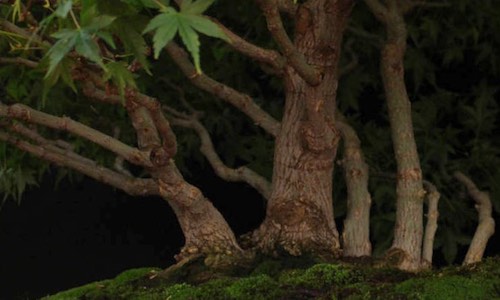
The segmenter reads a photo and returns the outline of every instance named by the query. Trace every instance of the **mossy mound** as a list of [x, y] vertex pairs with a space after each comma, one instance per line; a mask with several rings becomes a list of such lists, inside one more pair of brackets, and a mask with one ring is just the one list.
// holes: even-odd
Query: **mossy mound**
[[345, 264], [341, 262], [332, 264], [328, 263], [312, 264], [308, 262], [303, 264], [292, 261], [263, 260], [255, 268], [239, 270], [224, 274], [211, 271], [203, 267], [200, 262], [195, 262], [182, 268], [175, 273], [165, 277], [159, 269], [147, 268], [129, 270], [119, 275], [114, 279], [97, 282], [46, 297], [45, 300], [74, 299], [156, 299], [188, 300], [203, 299], [209, 300], [226, 299], [230, 300], [305, 299], [466, 299], [500, 299], [500, 257], [487, 259], [483, 263], [466, 267], [451, 267], [440, 270], [424, 272], [415, 275], [391, 269], [383, 269]]

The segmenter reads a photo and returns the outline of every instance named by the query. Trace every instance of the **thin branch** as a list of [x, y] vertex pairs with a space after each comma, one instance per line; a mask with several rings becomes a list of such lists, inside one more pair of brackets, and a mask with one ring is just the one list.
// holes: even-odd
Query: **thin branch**
[[470, 196], [476, 203], [475, 207], [478, 212], [478, 223], [479, 223], [463, 263], [465, 265], [476, 263], [481, 261], [488, 241], [495, 231], [495, 222], [492, 216], [492, 205], [489, 194], [478, 189], [472, 180], [461, 172], [458, 171], [454, 173], [454, 177], [465, 186]]
[[438, 205], [440, 194], [435, 185], [428, 181], [423, 180], [423, 185], [426, 191], [426, 197], [428, 204], [427, 221], [424, 235], [422, 253], [422, 267], [427, 268], [431, 268], [432, 266], [433, 249], [434, 245], [435, 234], [438, 226], [437, 223], [439, 215]]
[[45, 126], [54, 129], [66, 131], [82, 137], [107, 149], [114, 153], [123, 157], [132, 163], [143, 166], [150, 167], [151, 163], [149, 159], [149, 153], [139, 151], [138, 149], [131, 147], [115, 139], [81, 123], [75, 121], [67, 117], [58, 117], [39, 111], [33, 109], [27, 106], [20, 104], [16, 104], [8, 106], [0, 103], [0, 116], [1, 116], [11, 119], [16, 119]]
[[29, 32], [4, 19], [0, 19], [0, 29], [2, 29], [9, 32], [14, 33], [26, 39], [26, 40], [35, 42], [38, 44], [45, 46], [50, 46], [52, 45], [48, 42], [43, 40], [41, 37], [34, 33]]
[[270, 134], [276, 137], [280, 128], [280, 123], [254, 103], [250, 96], [239, 92], [203, 74], [198, 74], [195, 68], [188, 58], [187, 53], [174, 42], [171, 42], [165, 47], [170, 56], [183, 72], [192, 82], [197, 87], [208, 92], [233, 105], [252, 119], [256, 125], [260, 126]]
[[301, 77], [310, 85], [315, 86], [321, 82], [321, 75], [319, 71], [307, 63], [305, 58], [294, 45], [287, 33], [283, 25], [278, 6], [276, 0], [257, 0], [266, 19], [268, 28], [274, 39], [278, 44], [285, 57], [287, 58], [289, 62]]
[[54, 149], [46, 145], [35, 145], [24, 140], [17, 138], [6, 132], [0, 130], [0, 140], [7, 142], [23, 151], [27, 152], [37, 157], [60, 166], [68, 167], [99, 181], [114, 187], [120, 189], [133, 196], [140, 196], [159, 195], [158, 184], [153, 179], [142, 179], [126, 176], [99, 165], [93, 161], [90, 163], [88, 158], [82, 157], [75, 159], [74, 155], [78, 154], [67, 155], [58, 151], [54, 151]]
[[276, 51], [262, 48], [250, 43], [242, 38], [238, 35], [233, 32], [226, 27], [215, 19], [211, 17], [211, 20], [218, 24], [220, 28], [226, 35], [229, 39], [229, 45], [241, 53], [260, 62], [264, 63], [270, 66], [277, 74], [281, 73], [285, 66], [286, 62], [284, 58]]
[[349, 32], [364, 39], [371, 41], [377, 48], [381, 48], [381, 47], [383, 43], [383, 38], [376, 34], [366, 31], [362, 29], [351, 26], [350, 25], [347, 29]]
[[365, 2], [372, 12], [373, 14], [380, 22], [385, 23], [387, 20], [389, 11], [388, 10], [379, 0], [365, 0]]
[[[271, 190], [271, 184], [266, 179], [247, 167], [240, 167], [236, 169], [230, 168], [224, 164], [216, 152], [209, 134], [207, 130], [200, 121], [193, 117], [190, 117], [185, 119], [177, 118], [172, 118], [172, 124], [188, 128], [194, 129], [198, 135], [201, 141], [200, 151], [207, 159], [218, 176], [227, 181], [236, 182], [245, 182], [257, 190], [265, 199], [269, 198]], [[179, 116], [183, 115], [168, 107], [168, 111], [172, 111]]]
[[359, 64], [359, 58], [357, 54], [352, 50], [352, 46], [353, 40], [351, 39], [346, 42], [345, 52], [349, 53], [351, 59], [348, 64], [340, 68], [339, 73], [339, 78], [353, 71]]
[[19, 57], [12, 58], [8, 57], [0, 57], [0, 64], [9, 64], [24, 65], [31, 68], [35, 68], [38, 66], [38, 62], [30, 60], [25, 58]]

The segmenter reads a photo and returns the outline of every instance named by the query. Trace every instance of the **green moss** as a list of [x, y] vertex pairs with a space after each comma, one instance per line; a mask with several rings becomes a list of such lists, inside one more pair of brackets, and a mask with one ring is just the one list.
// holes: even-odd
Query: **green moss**
[[240, 300], [256, 300], [277, 299], [284, 296], [285, 292], [281, 289], [278, 283], [269, 276], [264, 274], [259, 275], [241, 279], [235, 282], [230, 286], [226, 290], [228, 295], [231, 299]]
[[348, 283], [352, 279], [351, 276], [350, 270], [340, 265], [328, 264], [317, 264], [306, 270], [296, 270], [286, 271], [279, 277], [279, 282], [285, 285], [294, 286], [298, 286], [317, 289], [324, 289]]
[[483, 278], [468, 278], [455, 275], [454, 275], [435, 278], [419, 278], [411, 279], [397, 285], [394, 290], [398, 293], [403, 294], [409, 299], [438, 299], [442, 300], [475, 299], [492, 299], [496, 295], [495, 284], [499, 284], [499, 282], [491, 279], [487, 280]]
[[82, 299], [85, 295], [94, 294], [99, 294], [107, 284], [108, 285], [112, 280], [105, 280], [103, 281], [95, 282], [91, 283], [78, 287], [49, 296], [43, 298], [41, 299], [48, 300], [65, 300]]

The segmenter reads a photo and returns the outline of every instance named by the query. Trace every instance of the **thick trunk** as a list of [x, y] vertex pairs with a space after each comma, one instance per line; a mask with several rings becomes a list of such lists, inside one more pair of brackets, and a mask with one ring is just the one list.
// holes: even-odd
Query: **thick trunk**
[[185, 238], [185, 244], [179, 255], [175, 256], [178, 261], [203, 254], [206, 258], [205, 263], [213, 267], [225, 267], [232, 264], [240, 262], [247, 257], [243, 250], [238, 246], [235, 236], [224, 218], [211, 203], [206, 199], [198, 188], [185, 181], [170, 156], [175, 153], [175, 148], [170, 151], [165, 150], [172, 149], [161, 145], [175, 145], [175, 136], [168, 126], [164, 126], [163, 144], [152, 116], [153, 112], [131, 100], [127, 104], [127, 108], [138, 137], [139, 148], [151, 150], [150, 159], [153, 165], [149, 171], [153, 178], [158, 180], [161, 195], [170, 205], [173, 209], [179, 222]]
[[174, 210], [185, 237], [185, 244], [180, 253], [175, 257], [178, 261], [192, 256], [203, 255], [207, 257], [205, 261], [207, 265], [214, 267], [223, 267], [240, 261], [245, 255], [241, 248], [237, 245], [236, 239], [232, 231], [223, 217], [207, 198], [206, 199], [198, 188], [188, 183], [184, 180], [174, 164], [170, 162], [157, 177], [159, 178], [160, 188], [160, 192]]
[[343, 31], [351, 8], [351, 1], [309, 1], [298, 9], [295, 40], [295, 46], [305, 56], [307, 63], [319, 69], [323, 76], [320, 84], [316, 86], [308, 85], [292, 67], [287, 68], [285, 74], [286, 101], [281, 130], [276, 140], [272, 189], [272, 193], [268, 203], [266, 218], [262, 225], [252, 236], [262, 252], [272, 253], [277, 250], [284, 250], [293, 255], [308, 253], [322, 255], [335, 256], [339, 254], [339, 236], [333, 219], [332, 182], [333, 163], [339, 139], [339, 134], [334, 125], [335, 102], [337, 87], [337, 67]]
[[382, 50], [381, 57], [381, 70], [386, 96], [397, 168], [397, 185], [396, 222], [391, 253], [401, 253], [397, 266], [402, 269], [414, 271], [420, 268], [423, 230], [423, 202], [425, 194], [422, 184], [422, 176], [418, 154], [412, 126], [411, 107], [404, 80], [404, 71], [403, 60], [406, 47], [407, 33], [403, 16], [398, 11], [392, 11], [387, 21], [387, 40]]

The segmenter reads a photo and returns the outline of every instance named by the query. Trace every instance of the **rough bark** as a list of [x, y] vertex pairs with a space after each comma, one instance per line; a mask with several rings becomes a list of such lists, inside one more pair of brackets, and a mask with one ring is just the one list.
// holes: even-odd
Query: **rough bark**
[[371, 196], [368, 190], [369, 169], [364, 159], [360, 146], [360, 141], [356, 133], [352, 127], [347, 124], [345, 118], [341, 115], [337, 113], [337, 126], [342, 134], [344, 146], [344, 156], [342, 160], [342, 165], [344, 169], [347, 189], [347, 215], [344, 222], [344, 227], [342, 235], [343, 256], [352, 257], [370, 256], [372, 248], [369, 237], [370, 229], [370, 218]]
[[376, 17], [386, 25], [386, 39], [381, 50], [381, 71], [389, 115], [393, 145], [397, 166], [397, 185], [396, 220], [393, 243], [390, 250], [387, 254], [389, 256], [394, 253], [398, 254], [396, 266], [403, 270], [414, 271], [420, 269], [423, 229], [423, 201], [425, 193], [422, 183], [422, 174], [413, 129], [411, 113], [411, 104], [408, 96], [404, 79], [404, 67], [403, 63], [406, 46], [407, 33], [405, 21], [398, 0], [389, 0], [385, 6], [377, 0], [366, 0]]
[[466, 187], [469, 194], [476, 203], [475, 207], [478, 212], [478, 223], [479, 223], [463, 263], [465, 265], [476, 263], [481, 261], [489, 239], [495, 233], [495, 222], [492, 216], [492, 204], [488, 193], [479, 190], [472, 180], [460, 172], [455, 172], [454, 177]]
[[266, 253], [273, 253], [278, 250], [284, 250], [293, 255], [311, 253], [319, 255], [336, 256], [340, 253], [339, 237], [333, 218], [332, 185], [333, 160], [335, 156], [339, 139], [339, 134], [334, 122], [335, 104], [338, 76], [337, 68], [343, 31], [352, 5], [352, 1], [330, 1], [321, 0], [307, 2], [299, 7], [296, 19], [295, 40], [294, 47], [304, 56], [308, 66], [314, 66], [322, 75], [319, 85], [312, 86], [294, 69], [294, 63], [286, 67], [284, 76], [285, 84], [286, 100], [281, 130], [277, 136], [275, 149], [272, 191], [267, 208], [265, 220], [258, 230], [252, 234], [259, 249]]
[[243, 251], [238, 245], [235, 237], [222, 215], [217, 210], [208, 199], [206, 199], [198, 188], [186, 182], [171, 160], [155, 177], [159, 177], [160, 192], [174, 210], [185, 237], [185, 244], [180, 252], [176, 257], [178, 261], [201, 254], [206, 256], [205, 263], [209, 266], [217, 268], [229, 266], [234, 263], [241, 263], [241, 260], [246, 257]]
[[198, 188], [186, 182], [175, 165], [171, 156], [172, 152], [167, 151], [172, 147], [165, 147], [166, 144], [174, 145], [176, 141], [169, 141], [165, 139], [175, 139], [175, 135], [165, 121], [160, 122], [165, 125], [158, 129], [160, 109], [160, 105], [144, 103], [144, 101], [157, 102], [153, 99], [137, 99], [137, 95], [131, 95], [127, 102], [127, 109], [133, 125], [137, 132], [140, 149], [151, 149], [152, 155], [151, 159], [153, 166], [149, 171], [153, 178], [158, 179], [160, 193], [173, 209], [179, 222], [185, 238], [185, 244], [181, 251], [175, 258], [179, 261], [201, 255], [206, 256], [206, 264], [216, 268], [225, 267], [234, 263], [240, 263], [245, 257], [244, 252], [238, 245], [231, 229], [223, 217]]

